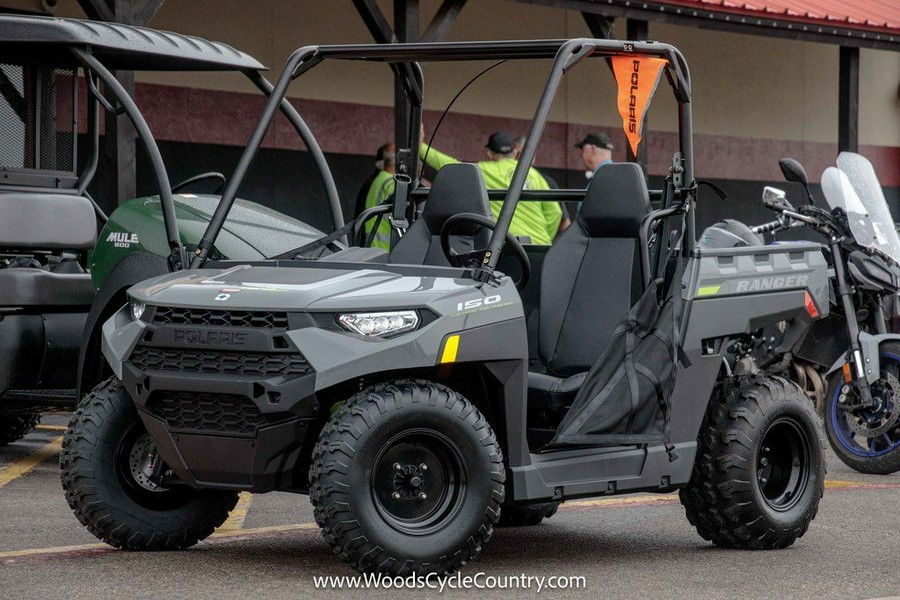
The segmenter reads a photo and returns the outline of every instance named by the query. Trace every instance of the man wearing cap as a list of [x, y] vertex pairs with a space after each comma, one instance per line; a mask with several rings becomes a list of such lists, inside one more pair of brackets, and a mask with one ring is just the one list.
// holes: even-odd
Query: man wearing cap
[[[395, 186], [394, 178], [395, 168], [395, 146], [392, 142], [380, 147], [377, 152], [375, 166], [379, 171], [372, 180], [365, 199], [365, 209], [382, 204], [394, 192]], [[388, 215], [384, 214], [377, 230], [371, 246], [390, 250], [391, 226], [387, 219]], [[372, 230], [378, 218], [372, 218], [366, 224], [365, 229], [367, 237]]]
[[612, 162], [612, 153], [613, 145], [609, 137], [604, 132], [588, 133], [583, 140], [575, 145], [581, 152], [581, 157], [586, 169], [586, 178], [591, 179], [599, 167], [605, 164]]
[[[562, 212], [557, 202], [519, 202], [510, 225], [509, 232], [517, 237], [529, 237], [532, 244], [547, 245], [552, 243], [559, 228]], [[517, 164], [512, 136], [504, 132], [496, 132], [489, 137], [485, 148], [489, 160], [477, 162], [488, 189], [508, 189]], [[420, 153], [427, 165], [437, 170], [448, 164], [462, 162], [457, 159], [431, 148], [427, 144], [421, 143]], [[526, 180], [525, 189], [547, 190], [551, 188], [547, 182], [535, 169], [530, 168]], [[491, 201], [490, 206], [494, 219], [498, 218], [503, 205], [503, 201]]]

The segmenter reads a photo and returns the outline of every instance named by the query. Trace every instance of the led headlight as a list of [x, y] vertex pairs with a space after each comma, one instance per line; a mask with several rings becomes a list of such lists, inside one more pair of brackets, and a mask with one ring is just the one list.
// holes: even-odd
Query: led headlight
[[129, 302], [132, 319], [136, 321], [140, 320], [143, 314], [146, 307], [144, 303], [131, 299]]
[[418, 314], [410, 309], [402, 311], [395, 311], [364, 313], [353, 313], [343, 314], [338, 317], [338, 323], [349, 331], [371, 337], [383, 337], [413, 330], [418, 326], [419, 322]]

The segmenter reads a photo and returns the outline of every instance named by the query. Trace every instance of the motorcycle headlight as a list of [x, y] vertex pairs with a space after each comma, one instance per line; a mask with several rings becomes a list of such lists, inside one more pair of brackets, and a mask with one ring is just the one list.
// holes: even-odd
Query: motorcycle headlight
[[339, 315], [337, 320], [340, 325], [349, 331], [370, 337], [385, 337], [413, 330], [419, 325], [419, 315], [414, 311], [407, 310], [403, 311], [393, 311], [362, 313], [349, 313]]
[[140, 320], [145, 310], [146, 306], [144, 303], [134, 300], [129, 301], [131, 315], [134, 321]]

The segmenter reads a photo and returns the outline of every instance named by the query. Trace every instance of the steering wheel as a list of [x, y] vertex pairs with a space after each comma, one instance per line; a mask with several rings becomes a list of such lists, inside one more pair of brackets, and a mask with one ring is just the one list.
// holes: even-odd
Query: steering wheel
[[223, 190], [226, 184], [226, 178], [222, 173], [216, 172], [205, 172], [191, 177], [171, 187], [172, 193], [177, 193], [181, 190], [202, 181], [209, 179], [215, 179], [219, 181], [219, 184], [213, 192], [215, 194], [220, 194]]
[[[459, 213], [447, 219], [441, 229], [440, 238], [442, 251], [450, 264], [456, 267], [469, 267], [473, 261], [480, 264], [487, 249], [478, 249], [463, 253], [456, 252], [450, 245], [450, 236], [454, 228], [464, 222], [473, 223], [479, 226], [484, 227], [493, 231], [497, 223], [492, 219], [486, 216], [473, 213]], [[521, 276], [514, 283], [518, 290], [524, 289], [530, 279], [531, 271], [530, 260], [522, 245], [514, 236], [507, 232], [505, 239], [505, 244], [513, 249], [514, 255], [521, 267]]]

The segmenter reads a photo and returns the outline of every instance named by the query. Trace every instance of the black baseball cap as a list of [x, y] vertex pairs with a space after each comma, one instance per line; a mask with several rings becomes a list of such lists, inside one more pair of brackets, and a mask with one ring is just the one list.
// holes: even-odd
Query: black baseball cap
[[602, 132], [595, 133], [588, 133], [581, 142], [575, 144], [575, 147], [580, 148], [586, 145], [592, 145], [611, 150], [613, 149], [613, 145], [608, 135]]
[[491, 134], [485, 147], [494, 152], [500, 154], [508, 154], [512, 152], [514, 147], [514, 141], [511, 135], [505, 132], [496, 132]]

